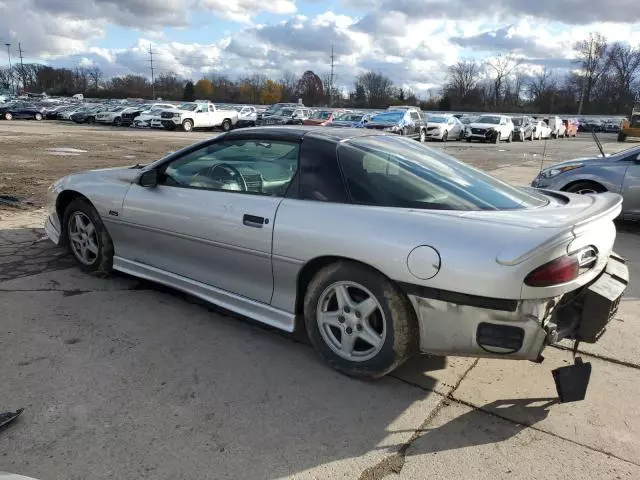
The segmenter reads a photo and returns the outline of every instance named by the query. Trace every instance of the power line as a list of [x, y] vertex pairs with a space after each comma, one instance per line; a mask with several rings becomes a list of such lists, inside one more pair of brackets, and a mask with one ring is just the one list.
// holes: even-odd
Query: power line
[[332, 105], [333, 93], [334, 69], [334, 48], [332, 44], [331, 49], [331, 67], [329, 91], [329, 107], [333, 106]]
[[18, 43], [19, 47], [19, 53], [21, 69], [21, 75], [22, 79], [23, 89], [26, 89], [25, 70], [24, 71], [23, 58], [21, 46], [21, 42]]
[[9, 75], [10, 85], [10, 89], [15, 91], [13, 87], [13, 79], [12, 72], [11, 59], [10, 48], [11, 44], [9, 43], [5, 43], [5, 44], [7, 48], [8, 57], [9, 65]]
[[153, 56], [152, 47], [150, 43], [149, 49], [150, 61], [151, 77], [152, 95], [152, 99], [156, 99], [155, 92], [154, 69], [153, 62]]

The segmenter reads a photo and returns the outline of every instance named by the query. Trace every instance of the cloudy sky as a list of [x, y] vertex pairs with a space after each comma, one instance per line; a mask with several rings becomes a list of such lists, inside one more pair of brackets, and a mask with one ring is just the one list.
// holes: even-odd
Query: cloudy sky
[[[370, 69], [386, 74], [396, 82], [422, 94], [443, 83], [447, 66], [461, 59], [478, 59], [509, 52], [521, 58], [525, 69], [534, 70], [545, 65], [558, 69], [571, 68], [572, 44], [592, 31], [598, 31], [610, 39], [640, 44], [640, 0], [227, 0], [0, 0], [0, 42], [10, 44], [13, 57], [20, 41], [26, 61], [37, 61], [57, 66], [99, 65], [108, 76], [129, 73], [149, 74], [149, 46], [153, 49], [155, 67], [159, 73], [171, 71], [196, 79], [210, 72], [222, 72], [236, 77], [261, 71], [277, 79], [284, 69], [299, 73], [310, 68], [321, 75], [328, 73], [332, 44], [334, 48], [336, 83], [348, 89], [357, 73]], [[0, 62], [7, 63], [5, 54]]]

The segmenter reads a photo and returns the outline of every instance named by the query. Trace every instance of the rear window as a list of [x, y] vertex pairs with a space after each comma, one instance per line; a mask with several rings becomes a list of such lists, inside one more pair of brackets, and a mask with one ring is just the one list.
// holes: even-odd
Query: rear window
[[355, 203], [378, 206], [449, 210], [509, 210], [540, 207], [548, 203], [544, 196], [518, 189], [460, 162], [446, 154], [409, 139], [398, 136], [385, 135], [361, 137], [342, 142], [338, 149], [339, 161], [352, 199]]

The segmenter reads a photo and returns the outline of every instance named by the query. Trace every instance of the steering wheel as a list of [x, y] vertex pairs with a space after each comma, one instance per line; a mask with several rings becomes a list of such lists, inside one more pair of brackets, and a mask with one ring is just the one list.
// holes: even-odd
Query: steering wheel
[[241, 174], [236, 167], [226, 163], [218, 163], [213, 166], [206, 169], [202, 172], [202, 174], [212, 178], [216, 178], [215, 171], [220, 168], [221, 169], [226, 170], [227, 175], [226, 176], [235, 181], [242, 191], [246, 191], [248, 190], [246, 182], [244, 178]]

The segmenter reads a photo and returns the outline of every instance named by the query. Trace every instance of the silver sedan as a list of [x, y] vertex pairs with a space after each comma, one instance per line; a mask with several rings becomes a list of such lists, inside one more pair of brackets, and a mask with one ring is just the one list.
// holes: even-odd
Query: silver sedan
[[605, 157], [596, 157], [580, 158], [559, 163], [546, 168], [534, 179], [532, 186], [543, 189], [563, 191], [581, 194], [611, 192], [620, 194], [624, 198], [621, 217], [627, 219], [640, 219], [640, 147], [636, 147]]
[[[319, 354], [336, 369], [354, 376], [377, 377], [386, 374], [417, 352], [540, 361], [544, 346], [566, 337], [594, 343], [609, 321], [626, 286], [624, 261], [611, 252], [616, 235], [613, 219], [620, 213], [621, 199], [616, 193], [591, 196], [552, 193], [512, 187], [422, 144], [399, 136], [363, 129], [308, 127], [264, 127], [232, 131], [183, 149], [149, 165], [88, 171], [67, 176], [51, 185], [46, 233], [56, 244], [68, 246], [83, 271], [105, 273], [114, 270], [162, 283], [288, 332], [304, 327]], [[585, 303], [597, 301], [605, 309], [581, 308]]]

